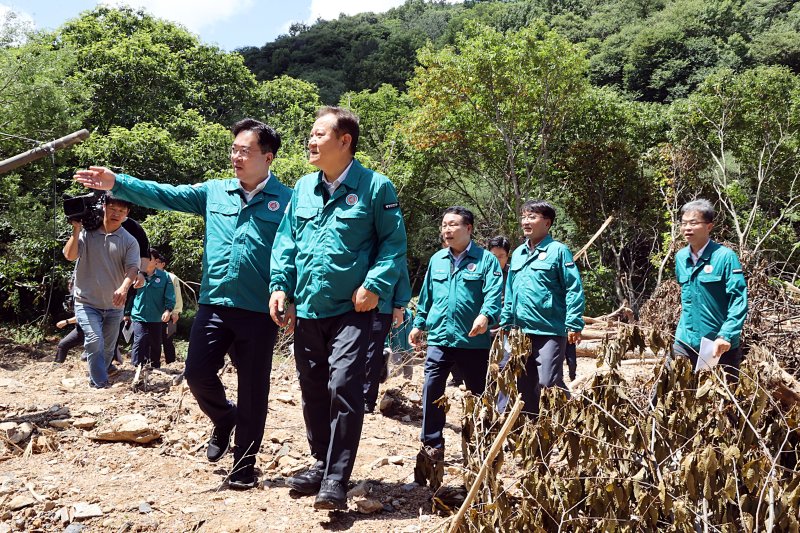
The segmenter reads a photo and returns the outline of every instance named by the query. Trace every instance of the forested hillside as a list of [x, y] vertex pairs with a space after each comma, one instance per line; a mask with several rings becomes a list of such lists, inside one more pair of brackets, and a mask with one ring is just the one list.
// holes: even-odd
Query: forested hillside
[[[291, 29], [290, 34], [265, 45], [228, 53], [204, 44], [180, 27], [128, 9], [96, 8], [53, 32], [28, 34], [13, 25], [0, 38], [0, 159], [33, 147], [29, 139], [47, 141], [84, 127], [92, 132], [90, 139], [75, 148], [21, 168], [0, 178], [0, 316], [25, 323], [57, 311], [71, 267], [59, 252], [70, 230], [61, 213], [61, 194], [79, 192], [70, 179], [75, 168], [100, 163], [141, 178], [186, 184], [229, 175], [230, 124], [242, 116], [252, 116], [276, 126], [285, 141], [272, 168], [289, 185], [308, 170], [304, 145], [317, 106], [339, 102], [360, 114], [363, 131], [358, 158], [390, 176], [397, 186], [409, 230], [409, 264], [412, 278], [419, 281], [429, 255], [438, 248], [438, 220], [443, 207], [462, 203], [478, 214], [477, 239], [503, 233], [518, 243], [517, 208], [524, 199], [544, 196], [560, 210], [553, 233], [577, 251], [611, 215], [614, 220], [581, 262], [590, 313], [596, 315], [626, 302], [637, 310], [660, 280], [671, 277], [672, 257], [678, 246], [676, 220], [678, 206], [699, 194], [714, 200], [721, 210], [716, 235], [733, 243], [752, 269], [762, 259], [772, 275], [794, 283], [797, 267], [800, 155], [800, 7], [794, 2], [698, 0], [536, 1], [444, 3], [413, 0], [382, 15], [363, 14]], [[143, 221], [152, 241], [173, 259], [172, 268], [183, 279], [199, 281], [203, 221], [193, 216], [136, 209], [132, 216]]]
[[456, 43], [459, 34], [471, 23], [478, 23], [501, 31], [518, 30], [540, 20], [586, 52], [589, 62], [587, 73], [592, 85], [613, 87], [640, 101], [669, 102], [688, 95], [712, 72], [720, 68], [739, 70], [763, 64], [784, 65], [797, 72], [800, 67], [800, 7], [796, 2], [781, 0], [706, 1], [702, 0], [558, 0], [469, 1], [456, 4], [410, 0], [402, 6], [381, 14], [364, 14], [319, 22], [311, 26], [296, 23], [287, 34], [261, 47], [249, 47], [241, 50], [247, 65], [260, 80], [268, 80], [284, 74], [316, 83], [325, 103], [336, 103], [344, 91], [376, 90], [383, 82], [403, 90], [414, 73], [417, 50], [429, 41], [437, 48]]

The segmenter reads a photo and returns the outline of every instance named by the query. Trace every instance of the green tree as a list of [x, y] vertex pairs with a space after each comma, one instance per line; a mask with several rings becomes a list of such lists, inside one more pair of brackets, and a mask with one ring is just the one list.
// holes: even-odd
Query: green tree
[[704, 162], [703, 169], [708, 191], [716, 194], [727, 218], [728, 235], [742, 251], [757, 253], [766, 249], [778, 250], [784, 258], [788, 258], [798, 238], [796, 223], [800, 205], [800, 78], [784, 67], [769, 66], [752, 69], [738, 74], [728, 70], [709, 77], [690, 98], [676, 103], [673, 107], [674, 119], [673, 142], [682, 143], [699, 153]]
[[408, 125], [411, 144], [432, 160], [447, 177], [446, 186], [469, 200], [485, 220], [492, 221], [494, 229], [512, 233], [521, 201], [543, 191], [541, 178], [549, 173], [553, 147], [571, 110], [589, 87], [585, 77], [587, 63], [582, 52], [563, 38], [538, 23], [518, 32], [501, 33], [493, 29], [477, 26], [460, 35], [455, 46], [436, 51], [430, 44], [420, 51], [417, 72], [410, 84], [410, 94], [417, 104]]

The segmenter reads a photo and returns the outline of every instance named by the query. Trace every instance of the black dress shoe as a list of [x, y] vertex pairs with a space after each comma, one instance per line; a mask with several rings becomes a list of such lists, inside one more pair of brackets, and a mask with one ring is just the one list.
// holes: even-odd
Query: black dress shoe
[[248, 468], [241, 471], [237, 471], [231, 474], [228, 481], [229, 488], [236, 490], [247, 490], [255, 487], [258, 483], [258, 477], [253, 472], [253, 468]]
[[307, 470], [296, 475], [286, 478], [285, 485], [294, 490], [302, 494], [309, 495], [315, 494], [319, 491], [324, 475], [325, 467], [323, 461], [317, 461], [314, 465]]
[[233, 425], [228, 428], [218, 427], [215, 426], [208, 444], [207, 451], [207, 457], [208, 461], [213, 463], [218, 461], [229, 451], [231, 435], [236, 425]]
[[346, 492], [342, 483], [336, 480], [326, 479], [322, 481], [321, 486], [314, 503], [314, 508], [321, 510], [347, 510], [346, 497]]

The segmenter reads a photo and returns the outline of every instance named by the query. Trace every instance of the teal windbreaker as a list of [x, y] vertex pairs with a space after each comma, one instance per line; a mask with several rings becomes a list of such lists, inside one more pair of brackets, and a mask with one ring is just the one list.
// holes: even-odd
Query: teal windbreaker
[[205, 221], [205, 244], [203, 258], [203, 274], [198, 303], [238, 308], [264, 313], [268, 312], [271, 251], [276, 232], [289, 203], [291, 191], [272, 174], [263, 190], [256, 194], [247, 205], [243, 206], [238, 179], [211, 180], [191, 186], [183, 185], [176, 186], [141, 180], [124, 174], [118, 174], [112, 192], [120, 198], [149, 208], [187, 212], [202, 216]]
[[377, 311], [380, 314], [391, 314], [395, 308], [405, 308], [408, 304], [411, 298], [411, 289], [408, 271], [405, 262], [400, 268], [400, 276], [394, 288], [391, 299], [381, 299]]
[[739, 259], [734, 251], [713, 241], [710, 241], [696, 265], [692, 264], [689, 245], [676, 253], [676, 278], [681, 287], [681, 299], [682, 311], [675, 336], [677, 340], [697, 351], [703, 337], [713, 340], [720, 337], [731, 343], [732, 349], [740, 345], [741, 332], [747, 315], [747, 285]]
[[346, 178], [326, 203], [323, 195], [322, 170], [305, 176], [296, 183], [287, 213], [278, 230], [272, 252], [270, 292], [283, 291], [296, 302], [297, 315], [301, 318], [325, 318], [343, 314], [354, 309], [352, 294], [361, 286], [378, 295], [381, 300], [391, 300], [402, 269], [406, 268], [406, 231], [395, 189], [387, 177], [364, 167], [355, 159]]
[[501, 321], [501, 327], [519, 327], [524, 333], [565, 337], [568, 331], [582, 331], [585, 325], [582, 317], [585, 306], [585, 302], [580, 273], [573, 260], [572, 254], [566, 246], [547, 235], [531, 253], [526, 241], [512, 253], [506, 285], [504, 305]]
[[489, 326], [497, 322], [501, 311], [503, 275], [498, 261], [494, 255], [473, 242], [466, 255], [460, 262], [458, 268], [454, 269], [449, 249], [438, 250], [431, 258], [419, 297], [414, 327], [428, 331], [428, 345], [472, 349], [489, 348], [492, 341], [489, 331], [473, 337], [468, 336], [474, 321], [481, 314], [489, 318]]
[[129, 301], [129, 306], [124, 313], [136, 322], [161, 322], [165, 310], [173, 310], [175, 306], [175, 293], [174, 286], [168, 274], [161, 270], [156, 269], [152, 275], [146, 277], [144, 286], [136, 290], [136, 296]]

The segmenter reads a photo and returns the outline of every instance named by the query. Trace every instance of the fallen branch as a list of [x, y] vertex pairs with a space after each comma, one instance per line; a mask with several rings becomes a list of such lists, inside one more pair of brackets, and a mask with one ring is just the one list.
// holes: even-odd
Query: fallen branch
[[454, 517], [449, 529], [449, 533], [455, 533], [458, 529], [463, 517], [475, 498], [486, 475], [495, 458], [501, 450], [504, 442], [514, 423], [519, 416], [525, 403], [519, 397], [493, 443], [476, 478], [473, 483], [467, 496], [460, 508], [458, 512]]
[[609, 216], [598, 230], [593, 236], [574, 256], [573, 260], [576, 261], [583, 255], [586, 255], [588, 249], [593, 243], [597, 239], [613, 220], [614, 218], [613, 216]]

